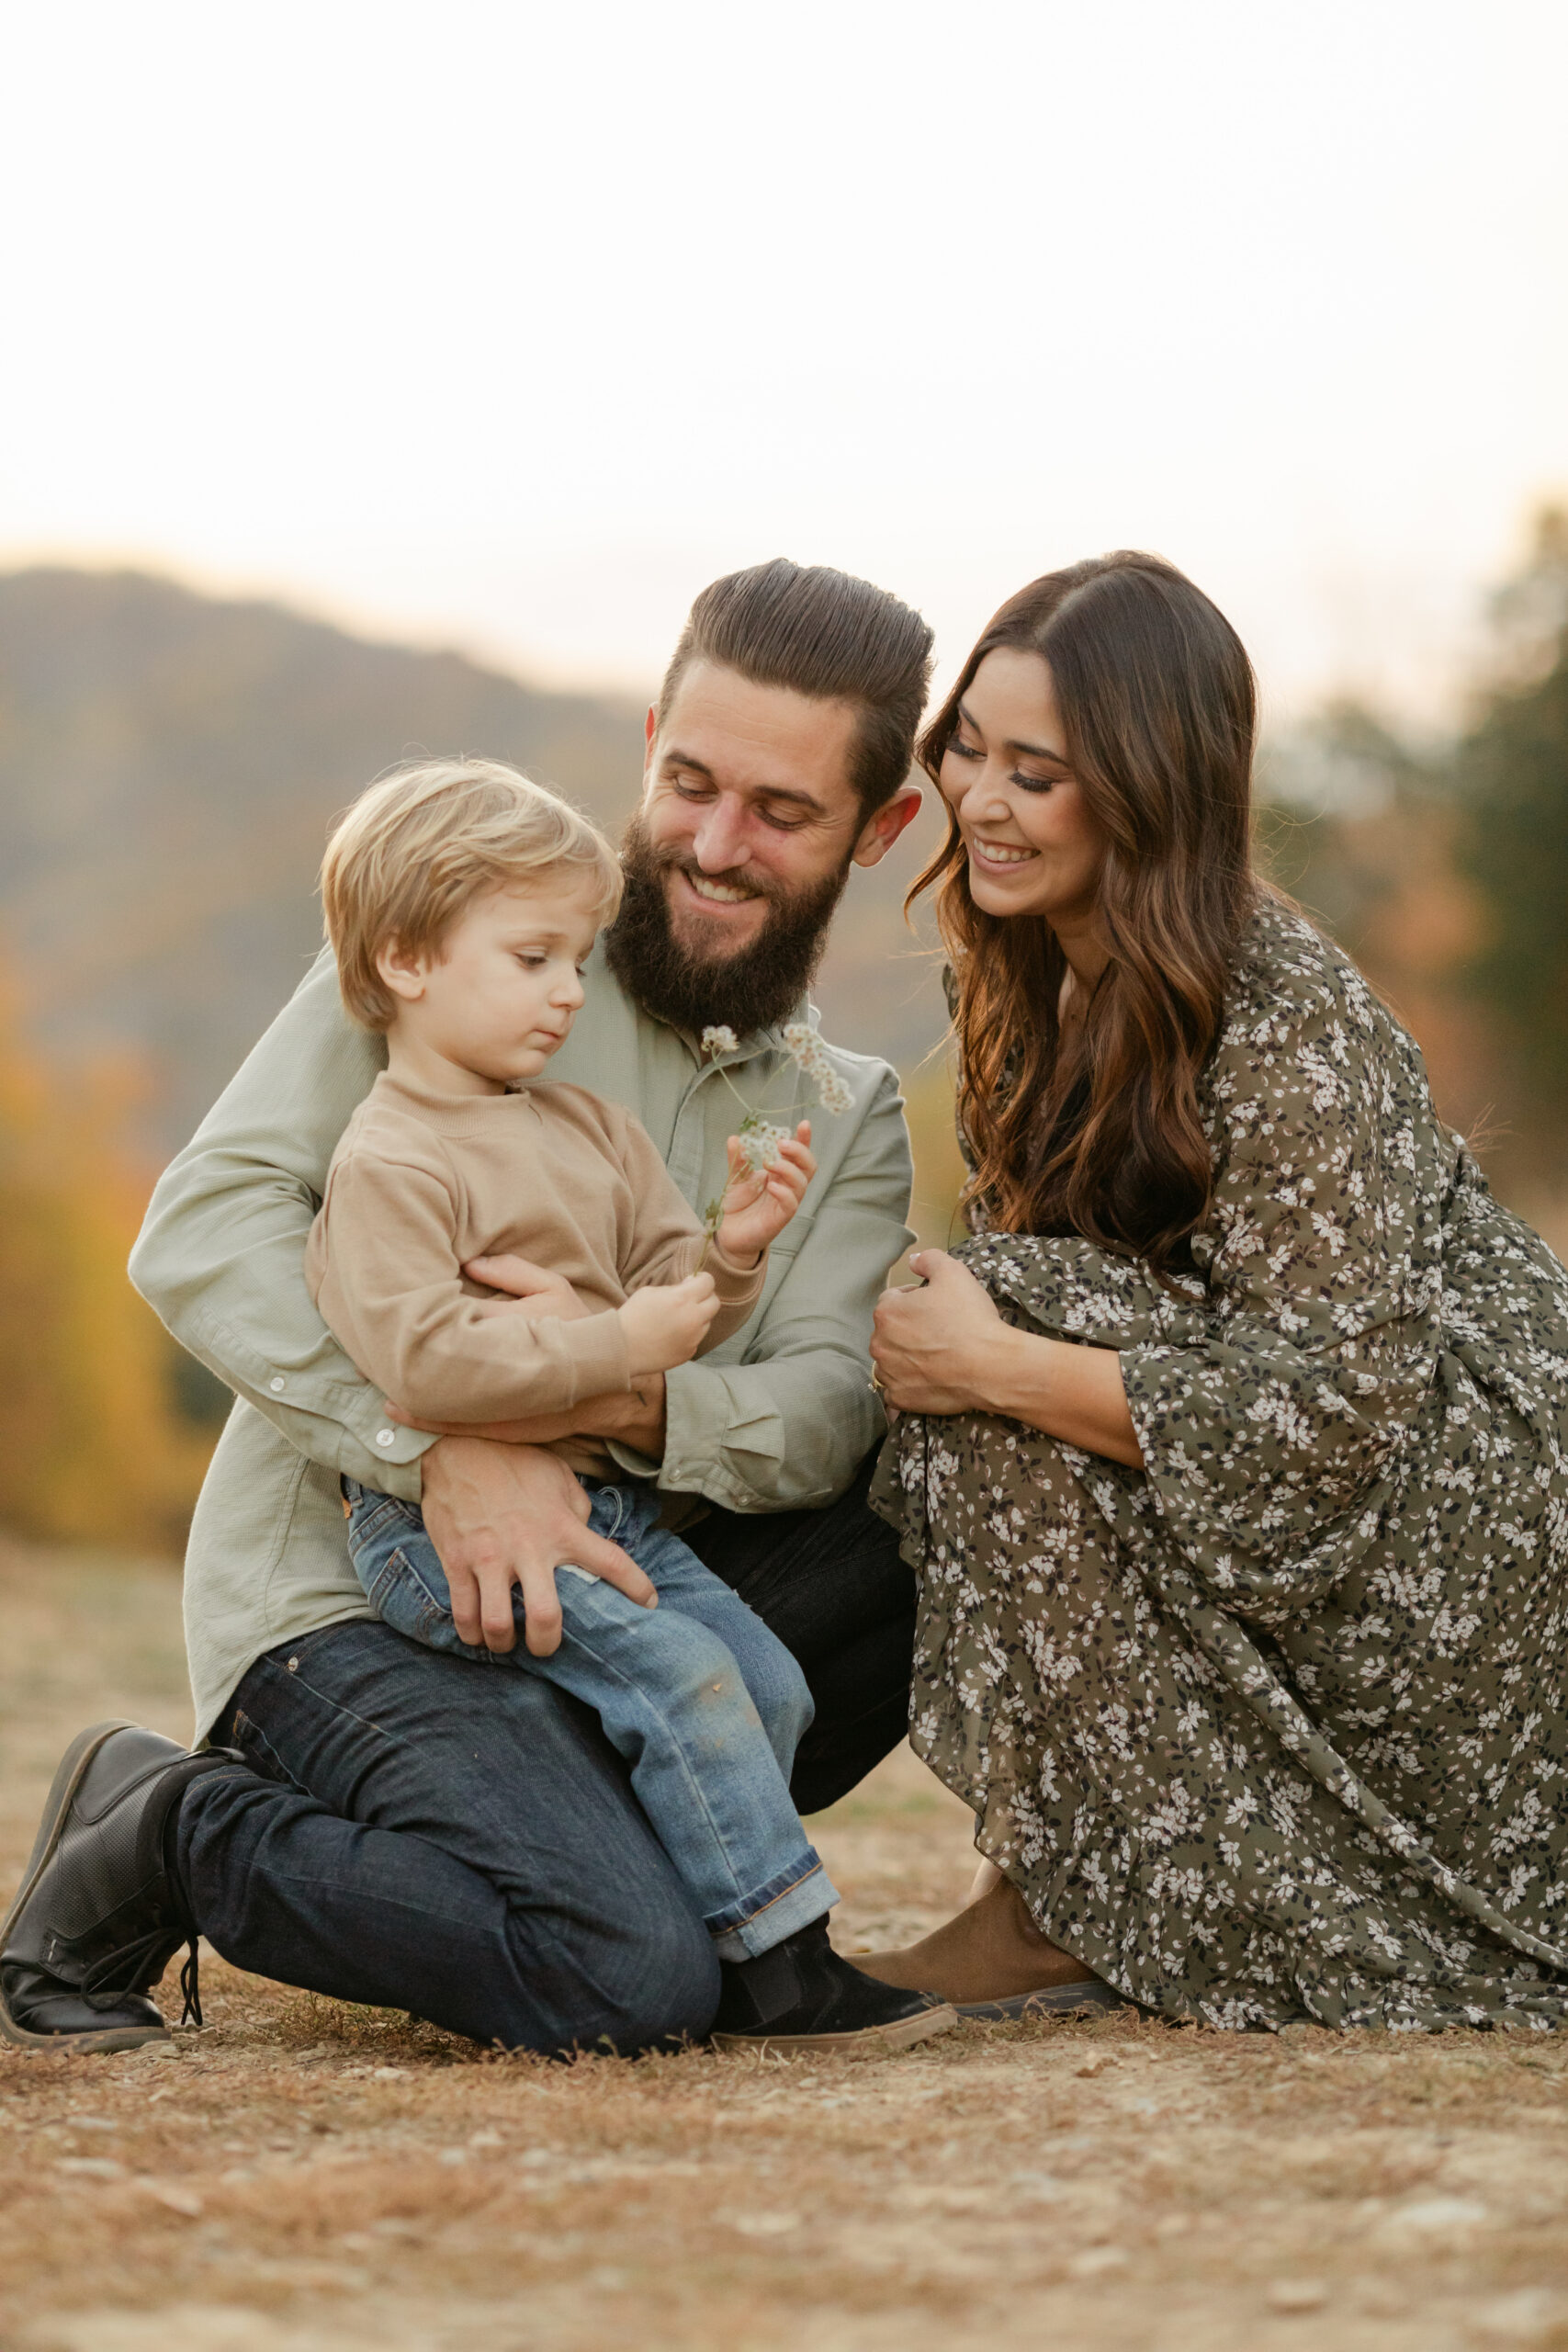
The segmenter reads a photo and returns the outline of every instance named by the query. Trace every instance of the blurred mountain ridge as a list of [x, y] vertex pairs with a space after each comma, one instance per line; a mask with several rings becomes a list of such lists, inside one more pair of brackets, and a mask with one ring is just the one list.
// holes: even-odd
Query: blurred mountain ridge
[[19, 980], [29, 1034], [51, 1055], [135, 1055], [146, 1072], [148, 1143], [167, 1151], [183, 1140], [301, 975], [321, 940], [314, 877], [332, 819], [376, 775], [406, 755], [461, 750], [508, 758], [558, 784], [603, 820], [628, 807], [640, 763], [640, 709], [628, 700], [541, 693], [455, 654], [371, 643], [272, 604], [214, 599], [141, 573], [35, 569], [0, 576], [0, 932]]
[[[215, 598], [141, 572], [38, 568], [0, 575], [0, 935], [18, 979], [29, 1037], [68, 1069], [88, 1057], [134, 1058], [143, 1074], [142, 1143], [159, 1159], [180, 1146], [303, 973], [321, 937], [314, 878], [332, 820], [374, 776], [404, 757], [460, 752], [503, 758], [562, 790], [615, 834], [634, 805], [641, 775], [643, 706], [635, 698], [541, 690], [457, 653], [369, 641], [273, 603]], [[853, 876], [820, 990], [828, 1031], [845, 1045], [918, 1060], [943, 1025], [934, 974], [904, 931], [897, 908], [917, 864], [907, 842], [881, 869]]]

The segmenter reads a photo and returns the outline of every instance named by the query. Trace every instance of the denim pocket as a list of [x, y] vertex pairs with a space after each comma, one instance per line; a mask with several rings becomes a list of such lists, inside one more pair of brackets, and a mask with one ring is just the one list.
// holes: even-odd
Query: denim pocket
[[390, 1537], [402, 1537], [412, 1531], [423, 1532], [423, 1519], [417, 1507], [384, 1495], [361, 1490], [349, 1518], [349, 1541], [351, 1551], [358, 1544], [373, 1545]]
[[400, 1545], [355, 1564], [367, 1596], [378, 1616], [387, 1624], [428, 1646], [450, 1646], [457, 1644], [445, 1577], [439, 1578], [439, 1589]]
[[640, 1481], [623, 1485], [582, 1481], [591, 1498], [589, 1526], [595, 1532], [629, 1549], [658, 1522], [664, 1498], [652, 1486]]
[[238, 1748], [247, 1764], [259, 1777], [306, 1794], [302, 1785], [288, 1770], [265, 1736], [243, 1709], [236, 1705], [232, 1711], [223, 1744]]

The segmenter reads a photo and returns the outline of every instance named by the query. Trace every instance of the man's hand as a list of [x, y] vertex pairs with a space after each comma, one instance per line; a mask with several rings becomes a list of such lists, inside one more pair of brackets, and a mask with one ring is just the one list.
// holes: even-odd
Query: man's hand
[[444, 1438], [423, 1456], [423, 1512], [447, 1579], [456, 1627], [464, 1642], [504, 1653], [516, 1645], [512, 1590], [520, 1589], [525, 1607], [526, 1648], [535, 1656], [549, 1656], [559, 1645], [561, 1625], [554, 1570], [561, 1564], [575, 1565], [615, 1586], [642, 1606], [656, 1606], [655, 1588], [621, 1547], [588, 1529], [589, 1497], [566, 1464], [551, 1453], [462, 1435]]
[[570, 1320], [583, 1317], [592, 1311], [582, 1304], [571, 1284], [560, 1276], [516, 1254], [506, 1254], [491, 1258], [477, 1258], [467, 1262], [462, 1270], [471, 1280], [525, 1303], [527, 1312], [534, 1317]]

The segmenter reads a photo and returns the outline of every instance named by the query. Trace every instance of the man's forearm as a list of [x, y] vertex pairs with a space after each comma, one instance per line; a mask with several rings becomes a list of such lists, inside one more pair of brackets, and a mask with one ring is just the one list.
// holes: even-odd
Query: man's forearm
[[417, 1420], [398, 1404], [389, 1408], [392, 1419], [442, 1436], [477, 1436], [511, 1445], [549, 1447], [572, 1439], [619, 1442], [648, 1460], [636, 1465], [641, 1470], [656, 1467], [664, 1451], [666, 1420], [664, 1375], [641, 1374], [630, 1391], [611, 1393], [552, 1413], [486, 1422]]
[[661, 1463], [667, 1442], [667, 1396], [665, 1374], [656, 1373], [638, 1378], [627, 1398], [615, 1400], [625, 1408], [615, 1430], [606, 1432], [652, 1463]]

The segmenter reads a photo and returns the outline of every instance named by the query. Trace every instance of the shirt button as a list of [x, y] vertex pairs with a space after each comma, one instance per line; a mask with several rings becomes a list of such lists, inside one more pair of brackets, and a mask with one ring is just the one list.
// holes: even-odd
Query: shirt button
[[395, 1431], [390, 1428], [383, 1428], [376, 1432], [375, 1442], [382, 1448], [390, 1447], [395, 1442]]
[[286, 1380], [280, 1376], [275, 1376], [269, 1383], [270, 1391], [274, 1394], [283, 1394], [286, 1388]]

